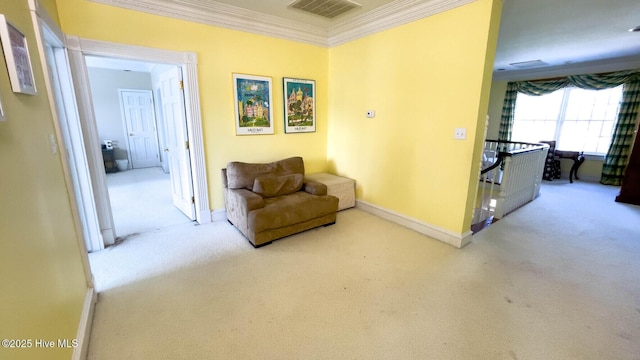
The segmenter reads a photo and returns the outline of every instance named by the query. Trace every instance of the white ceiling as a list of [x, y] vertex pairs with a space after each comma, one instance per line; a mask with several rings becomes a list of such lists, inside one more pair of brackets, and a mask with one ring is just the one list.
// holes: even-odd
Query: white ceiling
[[394, 0], [351, 0], [362, 6], [332, 19], [325, 18], [288, 7], [294, 0], [216, 0], [217, 2], [250, 10], [307, 24], [328, 28], [333, 24], [353, 18], [375, 10], [394, 2]]
[[[495, 75], [508, 78], [523, 77], [537, 73], [541, 76], [565, 75], [568, 68], [571, 73], [590, 72], [591, 64], [603, 71], [611, 71], [634, 68], [640, 68], [640, 32], [628, 32], [629, 29], [640, 25], [640, 0], [505, 0], [494, 67]], [[550, 65], [523, 70], [517, 68], [509, 64], [533, 60], [541, 60]]]
[[[640, 25], [640, 0], [504, 0], [502, 18], [494, 67], [494, 78], [512, 80], [526, 78], [553, 76], [596, 71], [611, 71], [635, 68], [640, 68], [640, 32], [628, 32], [629, 29]], [[242, 30], [267, 34], [318, 45], [331, 46], [377, 31], [466, 4], [475, 0], [354, 0], [363, 6], [332, 19], [324, 18], [286, 7], [294, 0], [90, 0], [132, 9]], [[546, 65], [525, 69], [517, 68], [510, 64], [541, 59]]]

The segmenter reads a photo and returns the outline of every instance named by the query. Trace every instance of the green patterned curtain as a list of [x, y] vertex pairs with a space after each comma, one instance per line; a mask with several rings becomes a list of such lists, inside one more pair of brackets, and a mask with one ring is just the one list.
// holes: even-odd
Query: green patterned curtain
[[605, 158], [600, 183], [607, 185], [621, 185], [627, 163], [630, 150], [632, 145], [633, 133], [635, 129], [638, 116], [638, 111], [640, 103], [640, 76], [636, 76], [635, 80], [625, 83], [623, 93], [623, 98], [619, 109], [617, 122], [614, 131], [611, 144]]
[[503, 141], [511, 141], [514, 118], [516, 98], [517, 98], [517, 84], [514, 82], [509, 82], [507, 85], [507, 89], [505, 95], [502, 111], [500, 124], [499, 129], [498, 140]]
[[574, 75], [556, 79], [537, 81], [521, 81], [508, 83], [503, 106], [499, 131], [499, 140], [510, 141], [512, 133], [516, 101], [518, 92], [533, 96], [545, 95], [568, 86], [573, 86], [590, 90], [598, 90], [610, 88], [624, 84], [623, 97], [619, 110], [611, 145], [606, 155], [602, 173], [601, 184], [620, 185], [626, 165], [637, 119], [640, 100], [640, 73], [636, 70], [630, 70], [604, 74]]

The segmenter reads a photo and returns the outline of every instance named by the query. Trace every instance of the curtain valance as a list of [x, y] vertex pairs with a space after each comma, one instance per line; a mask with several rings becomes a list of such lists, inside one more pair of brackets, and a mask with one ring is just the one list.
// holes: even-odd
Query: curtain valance
[[514, 87], [516, 91], [527, 95], [534, 96], [545, 95], [563, 88], [572, 86], [588, 90], [598, 90], [610, 88], [618, 86], [640, 78], [640, 72], [636, 71], [621, 71], [616, 73], [598, 74], [574, 75], [556, 79], [532, 81], [522, 81], [514, 82]]

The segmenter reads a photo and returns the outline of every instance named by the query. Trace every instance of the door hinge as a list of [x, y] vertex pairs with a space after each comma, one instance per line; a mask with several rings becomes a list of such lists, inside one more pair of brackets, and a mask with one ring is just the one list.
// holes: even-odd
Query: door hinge
[[193, 196], [192, 195], [191, 200], [192, 204], [195, 204], [195, 197]]
[[178, 84], [180, 90], [183, 90], [184, 88], [184, 84], [183, 80], [180, 80]]
[[188, 150], [190, 149], [189, 142], [190, 141], [185, 141], [185, 149]]

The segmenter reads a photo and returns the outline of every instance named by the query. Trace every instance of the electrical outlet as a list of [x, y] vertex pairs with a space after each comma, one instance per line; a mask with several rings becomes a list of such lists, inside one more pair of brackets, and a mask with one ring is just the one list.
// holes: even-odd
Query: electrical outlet
[[467, 139], [466, 138], [466, 128], [455, 128], [454, 133], [454, 139], [461, 140]]
[[367, 118], [374, 118], [375, 116], [375, 110], [368, 110], [366, 114]]

